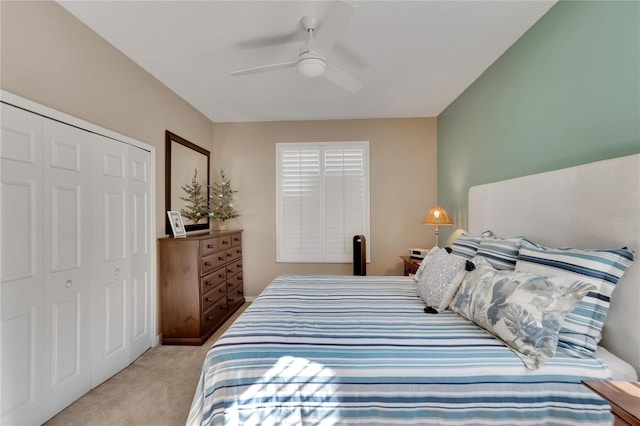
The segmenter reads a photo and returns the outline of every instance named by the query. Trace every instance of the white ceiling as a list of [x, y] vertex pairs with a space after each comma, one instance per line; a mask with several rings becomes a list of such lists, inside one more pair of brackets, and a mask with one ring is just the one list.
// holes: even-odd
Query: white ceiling
[[[309, 78], [298, 75], [294, 68], [237, 77], [228, 75], [231, 71], [274, 63], [294, 61], [306, 35], [299, 22], [304, 15], [315, 15], [321, 21], [333, 5], [333, 1], [60, 1], [62, 6], [214, 122], [437, 116], [545, 13], [552, 7], [556, 0], [515, 1], [353, 1], [356, 11], [345, 32], [328, 56], [327, 61], [347, 72], [364, 85], [356, 94], [343, 89], [323, 78]], [[297, 30], [299, 35], [284, 43], [262, 46], [283, 39]]]

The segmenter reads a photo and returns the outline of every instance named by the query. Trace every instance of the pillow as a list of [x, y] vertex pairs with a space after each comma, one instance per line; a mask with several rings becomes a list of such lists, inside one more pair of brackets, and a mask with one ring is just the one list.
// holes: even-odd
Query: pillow
[[435, 247], [423, 261], [425, 268], [418, 282], [417, 287], [419, 297], [425, 302], [427, 306], [441, 312], [447, 309], [466, 273], [465, 266], [467, 261], [459, 257], [450, 255], [445, 249]]
[[485, 267], [477, 267], [475, 271], [468, 273], [451, 303], [452, 310], [475, 323], [500, 339], [520, 357], [527, 369], [537, 369], [555, 354], [558, 342], [558, 334], [566, 314], [575, 308], [577, 304], [594, 285], [568, 276], [545, 277], [523, 272], [501, 271]]
[[560, 335], [558, 346], [573, 356], [593, 355], [602, 336], [602, 330], [608, 312], [611, 296], [616, 284], [633, 262], [634, 252], [626, 248], [609, 250], [554, 249], [538, 245], [529, 241], [525, 240], [521, 246], [515, 270], [534, 273], [542, 275], [553, 275], [564, 274], [595, 285], [594, 290], [588, 293], [584, 299], [580, 301], [574, 310], [566, 316]]
[[505, 270], [514, 270], [518, 256], [520, 247], [524, 237], [519, 237], [511, 239], [489, 238], [482, 238], [478, 247], [477, 250], [476, 256], [486, 258], [496, 269]]
[[425, 265], [425, 261], [431, 254], [436, 252], [438, 248], [439, 247], [433, 247], [422, 260], [419, 267], [413, 277], [415, 281], [419, 281], [420, 278], [424, 270]]
[[474, 257], [483, 238], [489, 238], [493, 237], [493, 232], [489, 230], [484, 232], [479, 236], [474, 236], [464, 233], [459, 236], [451, 245], [452, 253], [465, 259], [470, 259]]

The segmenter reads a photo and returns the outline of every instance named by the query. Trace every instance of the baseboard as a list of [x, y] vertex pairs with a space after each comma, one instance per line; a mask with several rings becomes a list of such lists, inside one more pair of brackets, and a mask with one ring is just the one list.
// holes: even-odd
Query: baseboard
[[251, 297], [245, 296], [245, 301], [248, 302], [252, 302], [257, 298], [255, 297]]
[[153, 344], [154, 347], [159, 345], [162, 341], [162, 333], [161, 333], [157, 335], [154, 343]]

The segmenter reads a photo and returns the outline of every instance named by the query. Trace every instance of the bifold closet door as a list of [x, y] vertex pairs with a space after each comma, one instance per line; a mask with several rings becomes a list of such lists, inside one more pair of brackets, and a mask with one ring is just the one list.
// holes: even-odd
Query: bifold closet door
[[130, 348], [129, 337], [130, 330], [127, 326], [129, 318], [128, 305], [131, 301], [131, 285], [129, 275], [129, 263], [130, 239], [128, 238], [129, 198], [129, 188], [128, 145], [96, 135], [92, 135], [94, 143], [94, 162], [96, 166], [96, 176], [94, 194], [94, 226], [95, 278], [93, 283], [92, 302], [94, 316], [93, 333], [93, 357], [92, 386], [95, 387], [128, 365]]
[[0, 424], [14, 425], [21, 424], [32, 425], [41, 423], [42, 414], [43, 352], [42, 320], [43, 300], [42, 217], [43, 213], [42, 190], [42, 122], [39, 116], [2, 104], [1, 108], [0, 159], [0, 230], [1, 234], [0, 263], [0, 344], [1, 348], [0, 361], [1, 386], [0, 401]]
[[129, 323], [131, 344], [129, 358], [129, 362], [133, 361], [143, 353], [151, 346], [152, 334], [150, 327], [151, 313], [151, 249], [149, 241], [151, 241], [151, 198], [151, 156], [149, 152], [133, 146], [128, 146], [130, 178], [129, 182], [130, 206], [128, 217], [130, 225], [129, 229], [130, 265], [131, 301], [129, 305], [130, 319]]
[[91, 146], [87, 132], [49, 119], [43, 119], [44, 203], [43, 227], [44, 271], [43, 339], [44, 347], [43, 397], [44, 403], [44, 420], [49, 418], [91, 389], [90, 295], [92, 275], [91, 178], [93, 172]]

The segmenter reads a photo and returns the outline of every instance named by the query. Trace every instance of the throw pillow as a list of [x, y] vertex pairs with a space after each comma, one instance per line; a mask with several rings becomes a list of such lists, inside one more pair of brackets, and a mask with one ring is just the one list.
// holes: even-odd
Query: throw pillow
[[612, 294], [616, 284], [633, 262], [634, 252], [626, 248], [610, 250], [586, 250], [566, 248], [560, 249], [548, 248], [525, 240], [522, 245], [518, 257], [515, 270], [543, 275], [555, 275], [562, 274], [594, 284], [595, 288], [587, 294], [585, 298], [580, 301], [574, 310], [567, 315], [560, 333], [559, 346], [569, 353], [575, 356], [593, 355], [602, 336], [602, 331], [609, 307]]
[[475, 271], [468, 273], [451, 304], [452, 310], [475, 323], [500, 339], [518, 355], [528, 369], [537, 369], [555, 354], [558, 342], [558, 334], [566, 314], [572, 310], [588, 291], [594, 288], [593, 284], [583, 282], [567, 276], [545, 277], [528, 273], [509, 271], [500, 271], [485, 267], [478, 267]]
[[437, 312], [441, 312], [447, 309], [466, 273], [465, 267], [466, 261], [462, 258], [451, 255], [444, 249], [435, 247], [430, 255], [423, 260], [425, 268], [417, 285], [418, 294], [428, 307], [434, 308]]

